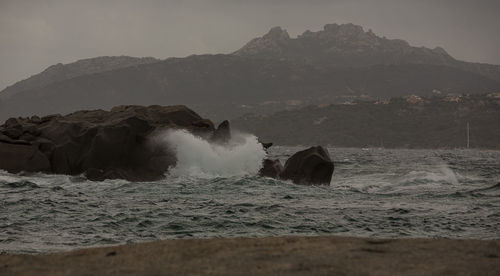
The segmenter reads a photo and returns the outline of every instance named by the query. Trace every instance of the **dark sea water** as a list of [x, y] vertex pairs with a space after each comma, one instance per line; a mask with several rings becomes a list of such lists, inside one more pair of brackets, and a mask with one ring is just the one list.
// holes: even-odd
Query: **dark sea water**
[[[330, 152], [335, 162], [335, 172], [330, 186], [302, 186], [272, 179], [241, 175], [224, 177], [206, 174], [179, 174], [158, 182], [135, 183], [120, 180], [93, 182], [81, 177], [36, 174], [28, 175], [15, 175], [0, 171], [0, 252], [20, 252], [29, 253], [58, 251], [79, 248], [164, 239], [190, 238], [279, 236], [284, 235], [332, 235], [371, 237], [431, 237], [500, 239], [500, 152], [473, 150], [428, 150], [344, 149], [330, 148]], [[273, 147], [268, 155], [284, 160], [301, 147]]]

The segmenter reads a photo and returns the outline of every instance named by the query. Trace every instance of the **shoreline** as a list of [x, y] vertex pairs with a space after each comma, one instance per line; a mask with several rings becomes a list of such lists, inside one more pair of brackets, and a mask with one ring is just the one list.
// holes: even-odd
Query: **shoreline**
[[192, 239], [166, 240], [113, 246], [78, 249], [72, 251], [44, 254], [0, 254], [0, 275], [96, 275], [100, 274], [125, 275], [197, 275], [201, 274], [218, 275], [305, 275], [358, 275], [362, 274], [377, 275], [500, 275], [500, 240], [471, 240], [437, 238], [381, 239], [333, 236], [285, 236], [283, 237]]

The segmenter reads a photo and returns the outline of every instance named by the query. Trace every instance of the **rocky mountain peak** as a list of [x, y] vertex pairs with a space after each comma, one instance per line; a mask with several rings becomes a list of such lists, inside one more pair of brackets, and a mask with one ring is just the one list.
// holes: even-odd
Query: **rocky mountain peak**
[[290, 39], [290, 37], [287, 31], [278, 26], [276, 27], [271, 28], [269, 32], [263, 36], [264, 39], [277, 40], [286, 40]]
[[304, 40], [309, 42], [314, 41], [318, 43], [335, 49], [344, 48], [347, 50], [359, 47], [369, 47], [373, 48], [382, 43], [382, 41], [388, 39], [381, 38], [376, 35], [369, 29], [366, 33], [361, 26], [349, 23], [347, 24], [328, 24], [324, 26], [322, 30], [316, 32], [306, 31], [297, 37], [297, 40]]
[[283, 60], [289, 60], [310, 63], [316, 63], [341, 67], [345, 66], [349, 67], [370, 66], [380, 64], [387, 65], [414, 64], [453, 65], [457, 62], [443, 49], [439, 47], [432, 49], [421, 47], [414, 47], [404, 40], [398, 39], [390, 39], [378, 36], [370, 30], [366, 31], [361, 26], [350, 23], [344, 24], [334, 24], [325, 24], [322, 30], [314, 31], [307, 30], [296, 38], [291, 38], [285, 29], [276, 26], [263, 36], [252, 40], [233, 54], [241, 56]]
[[449, 56], [449, 55], [446, 51], [446, 50], [441, 47], [435, 47], [435, 48], [431, 50], [434, 52], [442, 55]]
[[364, 33], [364, 31], [362, 27], [358, 25], [355, 25], [351, 23], [345, 24], [337, 24], [333, 23], [335, 24], [326, 24], [323, 29], [324, 32], [326, 32], [334, 34], [353, 34], [355, 35]]
[[314, 32], [307, 30], [302, 34], [297, 37], [298, 39], [305, 38], [317, 37], [318, 38], [322, 37], [323, 38], [328, 37], [332, 38], [347, 37], [357, 37], [364, 36], [368, 37], [377, 38], [377, 36], [373, 33], [371, 29], [366, 32], [364, 31], [363, 27], [351, 23], [345, 24], [337, 24], [326, 24], [323, 28], [323, 30], [318, 31]]

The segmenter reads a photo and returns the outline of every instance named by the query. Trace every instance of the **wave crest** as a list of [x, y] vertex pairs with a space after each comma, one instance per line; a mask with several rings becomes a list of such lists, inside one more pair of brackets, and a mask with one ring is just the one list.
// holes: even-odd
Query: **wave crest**
[[262, 160], [267, 156], [262, 146], [254, 135], [233, 133], [231, 140], [225, 145], [210, 142], [184, 130], [169, 130], [161, 135], [161, 140], [167, 143], [168, 147], [175, 151], [177, 159], [177, 165], [169, 170], [169, 175], [180, 176], [192, 176], [208, 178], [213, 177], [226, 177], [257, 174], [262, 165]]

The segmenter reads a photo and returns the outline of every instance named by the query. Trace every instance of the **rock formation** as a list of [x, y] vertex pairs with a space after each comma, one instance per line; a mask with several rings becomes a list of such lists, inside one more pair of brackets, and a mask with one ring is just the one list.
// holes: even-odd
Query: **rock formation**
[[334, 165], [327, 151], [322, 146], [315, 146], [302, 151], [300, 151], [291, 156], [286, 162], [283, 170], [279, 176], [282, 179], [287, 180], [291, 180], [295, 183], [300, 184], [325, 184], [329, 186], [334, 169]]
[[[218, 144], [226, 144], [231, 138], [229, 121], [224, 121], [215, 129], [211, 121], [203, 118], [185, 106], [117, 106], [108, 111], [98, 110], [75, 112], [64, 116], [52, 115], [43, 117], [33, 116], [29, 118], [10, 118], [0, 128], [0, 168], [12, 173], [25, 172], [38, 172], [73, 175], [84, 174], [89, 180], [122, 179], [133, 181], [151, 181], [161, 179], [168, 169], [176, 164], [176, 155], [167, 145], [154, 143], [151, 137], [168, 129], [183, 129]], [[326, 150], [318, 146], [294, 154], [283, 167], [279, 160], [263, 159], [263, 167], [258, 175], [293, 181], [298, 184], [329, 184], [333, 170], [333, 165]], [[269, 148], [273, 143], [263, 143], [263, 148]]]
[[265, 159], [264, 158], [262, 167], [259, 172], [259, 175], [264, 177], [279, 178], [280, 173], [283, 171], [283, 166], [280, 161], [279, 159], [273, 160], [269, 159]]
[[259, 139], [259, 143], [262, 144], [263, 147], [266, 152], [267, 152], [267, 150], [274, 144], [271, 142], [261, 142]]
[[170, 128], [181, 128], [208, 138], [216, 131], [211, 121], [202, 118], [196, 113], [184, 106], [170, 106], [166, 107], [156, 106], [143, 107], [139, 106], [118, 106], [109, 111], [98, 110], [88, 111], [79, 111], [65, 116], [57, 115], [47, 116], [40, 118], [34, 116], [30, 118], [10, 118], [4, 125], [0, 126], [0, 168], [13, 173], [22, 171], [31, 172], [41, 172], [73, 175], [84, 174], [91, 180], [113, 179], [117, 178], [135, 181], [147, 181], [162, 178], [166, 170], [176, 162], [175, 156], [167, 148], [149, 143], [147, 137], [155, 131], [160, 131]]
[[278, 159], [274, 160], [268, 159], [263, 160], [262, 167], [258, 174], [261, 176], [285, 180], [291, 180], [296, 184], [313, 185], [317, 184], [329, 186], [334, 169], [334, 165], [329, 155], [327, 150], [320, 146], [315, 146], [296, 153], [287, 160], [284, 167]]
[[212, 135], [211, 140], [212, 141], [220, 144], [224, 144], [228, 142], [231, 138], [231, 133], [229, 123], [230, 122], [226, 120], [219, 124], [219, 125]]

